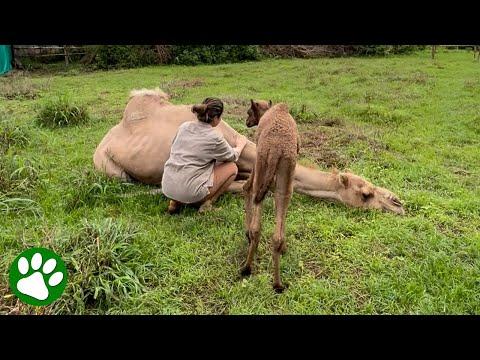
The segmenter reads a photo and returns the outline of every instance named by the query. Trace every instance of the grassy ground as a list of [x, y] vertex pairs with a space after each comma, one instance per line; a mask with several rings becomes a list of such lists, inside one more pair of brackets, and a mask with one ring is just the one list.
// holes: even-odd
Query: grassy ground
[[[480, 148], [480, 66], [467, 51], [441, 51], [433, 61], [427, 52], [386, 58], [361, 58], [274, 60], [251, 63], [197, 67], [163, 66], [129, 70], [83, 73], [77, 69], [59, 73], [0, 78], [0, 109], [3, 149], [0, 153], [0, 312], [6, 313], [287, 314], [399, 314], [480, 314]], [[287, 220], [288, 253], [282, 258], [282, 276], [291, 285], [285, 293], [277, 296], [271, 289], [272, 262], [268, 243], [273, 227], [272, 197], [266, 199], [263, 234], [253, 276], [240, 281], [238, 271], [247, 251], [243, 231], [243, 200], [228, 194], [217, 203], [220, 210], [203, 216], [189, 209], [175, 218], [165, 215], [167, 201], [162, 195], [121, 197], [120, 193], [134, 193], [146, 187], [109, 181], [92, 171], [92, 154], [104, 134], [120, 120], [130, 89], [158, 86], [172, 94], [174, 103], [194, 103], [208, 96], [219, 96], [226, 101], [226, 120], [239, 131], [250, 136], [243, 123], [249, 98], [288, 102], [302, 131], [302, 162], [325, 169], [335, 166], [348, 169], [397, 193], [407, 206], [404, 218], [380, 212], [352, 209], [294, 194]], [[19, 304], [8, 288], [7, 268], [21, 250], [33, 245], [54, 248], [65, 260], [70, 271], [66, 293], [51, 306], [40, 309]], [[37, 126], [34, 119], [41, 106], [57, 95], [67, 96], [74, 105], [85, 106], [92, 118], [85, 125], [52, 129]]]

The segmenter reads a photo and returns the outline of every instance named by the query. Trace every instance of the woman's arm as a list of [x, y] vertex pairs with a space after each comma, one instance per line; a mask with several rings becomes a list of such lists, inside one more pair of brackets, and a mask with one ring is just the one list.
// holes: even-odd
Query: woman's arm
[[237, 162], [240, 155], [247, 142], [246, 138], [243, 136], [239, 138], [237, 144], [233, 149], [224, 138], [219, 136], [216, 140], [214, 154], [215, 160], [222, 162], [231, 162], [229, 161]]

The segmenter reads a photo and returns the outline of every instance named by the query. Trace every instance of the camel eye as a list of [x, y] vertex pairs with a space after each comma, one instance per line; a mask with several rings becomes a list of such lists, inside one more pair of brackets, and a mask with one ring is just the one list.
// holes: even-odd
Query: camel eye
[[362, 192], [362, 199], [363, 201], [367, 201], [374, 195], [373, 192]]

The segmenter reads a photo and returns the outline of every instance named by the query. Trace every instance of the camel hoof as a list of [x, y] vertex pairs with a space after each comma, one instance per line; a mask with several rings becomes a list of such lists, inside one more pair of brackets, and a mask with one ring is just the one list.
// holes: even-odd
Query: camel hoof
[[273, 287], [274, 291], [278, 294], [279, 294], [283, 293], [286, 288], [286, 287], [281, 284], [274, 284]]
[[212, 203], [209, 201], [207, 201], [201, 205], [198, 211], [200, 213], [205, 213], [212, 210], [213, 208]]
[[250, 276], [251, 274], [251, 267], [245, 266], [241, 269], [241, 271], [240, 272], [243, 277]]

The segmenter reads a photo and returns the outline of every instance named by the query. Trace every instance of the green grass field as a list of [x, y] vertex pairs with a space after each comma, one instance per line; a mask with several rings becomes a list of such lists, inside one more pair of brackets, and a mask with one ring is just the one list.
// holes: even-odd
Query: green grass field
[[[185, 314], [480, 314], [480, 65], [468, 52], [441, 50], [433, 61], [427, 52], [383, 58], [356, 58], [273, 60], [238, 64], [193, 67], [163, 66], [104, 72], [83, 72], [75, 67], [61, 72], [0, 77], [0, 275], [0, 313]], [[243, 229], [243, 199], [227, 193], [217, 204], [218, 210], [202, 216], [189, 208], [176, 217], [166, 215], [167, 199], [161, 195], [122, 196], [150, 188], [111, 181], [93, 171], [92, 153], [108, 129], [120, 121], [130, 89], [157, 86], [172, 94], [174, 103], [196, 103], [211, 95], [224, 99], [226, 106], [225, 120], [241, 133], [253, 135], [244, 125], [249, 98], [288, 102], [298, 122], [302, 141], [301, 162], [327, 170], [334, 166], [353, 172], [395, 192], [405, 203], [406, 215], [402, 217], [380, 212], [359, 210], [295, 194], [290, 205], [286, 230], [288, 250], [281, 263], [282, 278], [290, 285], [287, 291], [278, 296], [271, 289], [272, 263], [269, 242], [273, 229], [273, 198], [266, 198], [263, 232], [252, 277], [240, 281], [238, 272], [247, 250]], [[34, 245], [54, 249], [66, 262], [70, 275], [65, 294], [49, 307], [37, 308], [21, 304], [8, 288], [8, 266], [22, 250]], [[86, 124], [51, 129], [37, 125], [35, 116], [52, 98], [65, 95], [73, 105], [85, 106], [91, 118]]]

